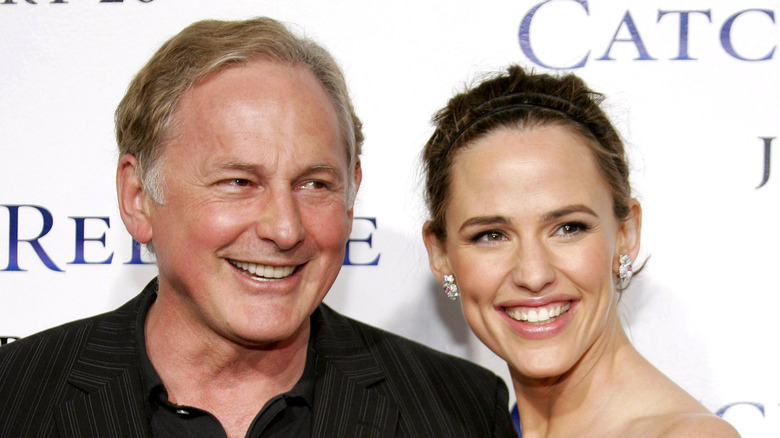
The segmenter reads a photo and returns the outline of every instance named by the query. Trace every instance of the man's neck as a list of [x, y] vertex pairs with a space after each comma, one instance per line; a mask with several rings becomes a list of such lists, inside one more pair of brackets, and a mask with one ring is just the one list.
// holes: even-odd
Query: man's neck
[[266, 345], [243, 345], [204, 328], [180, 311], [180, 306], [173, 306], [160, 295], [157, 300], [149, 309], [144, 328], [147, 352], [151, 362], [164, 384], [170, 401], [180, 405], [196, 407], [207, 411], [216, 416], [226, 430], [248, 426], [267, 401], [277, 395], [290, 390], [301, 377], [305, 366], [310, 329], [309, 319], [291, 338]]

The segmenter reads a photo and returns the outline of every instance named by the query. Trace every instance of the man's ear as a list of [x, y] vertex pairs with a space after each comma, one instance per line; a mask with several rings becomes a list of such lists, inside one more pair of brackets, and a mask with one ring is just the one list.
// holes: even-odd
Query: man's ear
[[356, 196], [361, 184], [362, 180], [362, 168], [361, 161], [358, 159], [355, 164], [354, 174], [355, 190], [354, 196]]
[[633, 198], [629, 200], [629, 214], [627, 218], [620, 223], [615, 249], [615, 254], [613, 260], [613, 271], [618, 273], [620, 254], [628, 254], [634, 262], [637, 259], [640, 246], [641, 235], [642, 213], [641, 206], [637, 200]]
[[138, 174], [138, 163], [136, 157], [130, 154], [125, 154], [120, 159], [117, 168], [116, 180], [118, 203], [121, 216], [126, 228], [134, 239], [140, 243], [145, 244], [152, 240], [152, 229], [150, 217], [150, 203], [143, 189], [143, 185]]
[[353, 175], [354, 181], [349, 182], [354, 184], [354, 190], [350, 194], [352, 198], [348, 200], [349, 204], [349, 214], [351, 218], [354, 211], [354, 205], [362, 180], [362, 168], [361, 161], [358, 159], [355, 164], [353, 171]]
[[426, 221], [422, 229], [423, 240], [428, 254], [430, 268], [437, 280], [441, 283], [443, 282], [443, 276], [452, 274], [452, 273], [446, 251], [445, 243], [440, 241], [438, 237], [433, 234], [429, 229], [430, 221]]
[[347, 194], [351, 199], [347, 199], [348, 205], [347, 215], [349, 220], [349, 229], [348, 233], [352, 234], [351, 233], [353, 224], [354, 212], [354, 205], [362, 180], [362, 168], [360, 160], [358, 159], [355, 164], [354, 173], [354, 191], [347, 190]]

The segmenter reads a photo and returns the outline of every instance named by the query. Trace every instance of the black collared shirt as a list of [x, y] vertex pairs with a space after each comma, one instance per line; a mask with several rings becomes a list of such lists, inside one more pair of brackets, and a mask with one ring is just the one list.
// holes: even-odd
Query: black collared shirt
[[[136, 324], [139, 359], [152, 437], [183, 437], [226, 438], [226, 433], [223, 427], [211, 413], [194, 407], [176, 405], [168, 400], [168, 394], [158, 374], [151, 363], [146, 352], [144, 330], [146, 315], [157, 294], [155, 294], [140, 312]], [[310, 437], [315, 375], [315, 353], [310, 343], [308, 349], [303, 375], [292, 389], [269, 400], [254, 419], [247, 433], [246, 438], [301, 437]]]

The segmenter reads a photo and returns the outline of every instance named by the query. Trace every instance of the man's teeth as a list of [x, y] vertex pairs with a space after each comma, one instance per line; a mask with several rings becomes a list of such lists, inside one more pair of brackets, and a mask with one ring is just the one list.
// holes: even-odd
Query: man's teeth
[[570, 302], [566, 302], [565, 304], [557, 304], [536, 309], [518, 310], [520, 309], [507, 309], [505, 310], [508, 316], [513, 319], [519, 321], [524, 321], [532, 323], [545, 323], [567, 312], [570, 307]]
[[263, 279], [282, 279], [290, 276], [295, 269], [295, 266], [269, 266], [246, 262], [242, 262], [230, 260], [230, 263], [236, 267], [245, 271], [256, 277]]

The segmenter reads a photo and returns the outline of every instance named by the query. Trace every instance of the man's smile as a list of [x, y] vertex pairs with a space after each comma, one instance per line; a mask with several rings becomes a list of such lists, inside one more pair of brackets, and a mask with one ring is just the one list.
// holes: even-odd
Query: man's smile
[[231, 265], [251, 275], [254, 279], [262, 281], [271, 281], [283, 279], [290, 277], [298, 266], [274, 266], [258, 264], [254, 263], [237, 261], [228, 259]]

